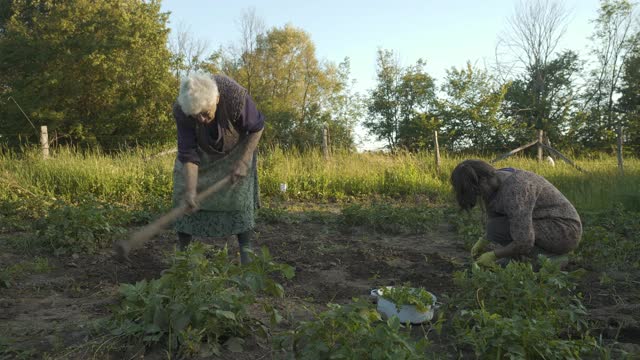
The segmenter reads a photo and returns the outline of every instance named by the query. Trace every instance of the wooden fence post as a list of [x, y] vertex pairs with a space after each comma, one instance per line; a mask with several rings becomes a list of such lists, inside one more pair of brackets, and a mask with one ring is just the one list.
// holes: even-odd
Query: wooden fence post
[[43, 158], [48, 160], [49, 156], [49, 142], [47, 126], [41, 126], [40, 133], [40, 142], [42, 150]]
[[543, 130], [539, 129], [538, 132], [538, 140], [537, 149], [538, 153], [537, 154], [539, 163], [540, 162], [542, 162], [543, 158]]
[[623, 152], [623, 131], [622, 126], [619, 126], [617, 130], [617, 150], [618, 170], [620, 175], [624, 175], [623, 155], [622, 150]]
[[435, 154], [435, 161], [436, 169], [438, 176], [440, 173], [441, 161], [439, 147], [438, 138], [438, 134], [437, 129], [435, 132], [434, 130], [434, 134]]
[[323, 125], [322, 134], [322, 147], [323, 155], [325, 160], [329, 158], [329, 146], [328, 141], [329, 143], [328, 134], [328, 127], [326, 123]]

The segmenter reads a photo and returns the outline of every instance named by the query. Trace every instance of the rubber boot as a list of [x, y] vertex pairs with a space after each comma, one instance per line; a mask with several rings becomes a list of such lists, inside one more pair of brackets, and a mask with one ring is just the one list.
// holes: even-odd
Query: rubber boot
[[251, 262], [251, 258], [249, 254], [252, 248], [252, 242], [253, 230], [248, 231], [244, 232], [237, 235], [240, 255], [240, 263], [243, 265], [247, 264]]
[[192, 235], [186, 233], [178, 232], [178, 246], [180, 251], [185, 251], [192, 240]]

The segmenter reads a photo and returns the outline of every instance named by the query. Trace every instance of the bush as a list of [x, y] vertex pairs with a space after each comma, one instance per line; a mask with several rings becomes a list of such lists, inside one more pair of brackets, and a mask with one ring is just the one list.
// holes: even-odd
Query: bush
[[[266, 337], [268, 328], [249, 315], [249, 307], [255, 304], [259, 294], [283, 297], [284, 288], [269, 277], [275, 273], [281, 273], [288, 278], [293, 277], [293, 267], [273, 263], [267, 250], [263, 249], [259, 256], [254, 256], [252, 264], [240, 266], [231, 262], [226, 249], [216, 250], [197, 242], [186, 251], [177, 253], [170, 268], [158, 279], [130, 284], [123, 284], [120, 289], [121, 301], [113, 310], [112, 328], [113, 334], [149, 344], [165, 341], [168, 352], [186, 356], [219, 354], [223, 344], [232, 351], [241, 351], [242, 338], [253, 333]], [[265, 307], [275, 321], [280, 315], [266, 302]]]
[[276, 348], [285, 351], [288, 358], [305, 360], [330, 359], [424, 359], [427, 345], [426, 338], [416, 342], [410, 339], [409, 335], [410, 327], [405, 333], [401, 332], [401, 325], [399, 319], [395, 316], [385, 322], [381, 321], [379, 313], [366, 302], [357, 300], [353, 303], [346, 305], [329, 304], [329, 310], [318, 314], [313, 321], [301, 322], [295, 329], [280, 337], [276, 343]]

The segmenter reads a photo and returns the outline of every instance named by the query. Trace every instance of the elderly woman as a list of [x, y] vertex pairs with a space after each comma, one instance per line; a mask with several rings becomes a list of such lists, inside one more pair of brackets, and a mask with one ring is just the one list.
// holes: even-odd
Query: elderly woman
[[[264, 117], [258, 110], [247, 90], [228, 77], [221, 75], [210, 76], [202, 73], [193, 73], [181, 81], [178, 99], [172, 111], [177, 125], [178, 153], [173, 175], [174, 184], [173, 195], [174, 205], [185, 203], [190, 213], [175, 223], [180, 248], [184, 249], [191, 241], [193, 236], [221, 237], [237, 234], [240, 251], [240, 259], [243, 264], [248, 263], [256, 211], [258, 204], [258, 187], [256, 149], [264, 127]], [[232, 175], [232, 183], [199, 204], [195, 201], [197, 192], [215, 183], [228, 175]]]
[[510, 168], [496, 169], [487, 163], [479, 160], [464, 160], [451, 173], [451, 181], [459, 206], [466, 211], [472, 209], [480, 198], [486, 210], [488, 219], [486, 230], [486, 239], [480, 239], [473, 247], [471, 252], [474, 259], [490, 241], [501, 246], [494, 251], [485, 252], [477, 258], [476, 263], [481, 266], [490, 266], [500, 259], [510, 259], [535, 258], [541, 254], [561, 262], [566, 262], [564, 255], [577, 247], [581, 237], [582, 227], [580, 218], [575, 208], [558, 189], [541, 176], [531, 172]]

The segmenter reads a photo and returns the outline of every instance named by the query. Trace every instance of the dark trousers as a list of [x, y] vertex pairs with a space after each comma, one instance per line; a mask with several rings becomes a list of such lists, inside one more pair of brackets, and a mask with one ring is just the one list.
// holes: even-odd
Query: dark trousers
[[[527, 257], [537, 258], [538, 255], [544, 255], [548, 257], [552, 257], [566, 254], [577, 247], [581, 234], [581, 228], [580, 224], [560, 219], [533, 220], [535, 239], [535, 243], [533, 248], [530, 253], [525, 255]], [[513, 241], [510, 232], [510, 226], [508, 218], [503, 216], [497, 217], [490, 217], [487, 222], [486, 235], [487, 239], [492, 242], [502, 246], [506, 246]]]

